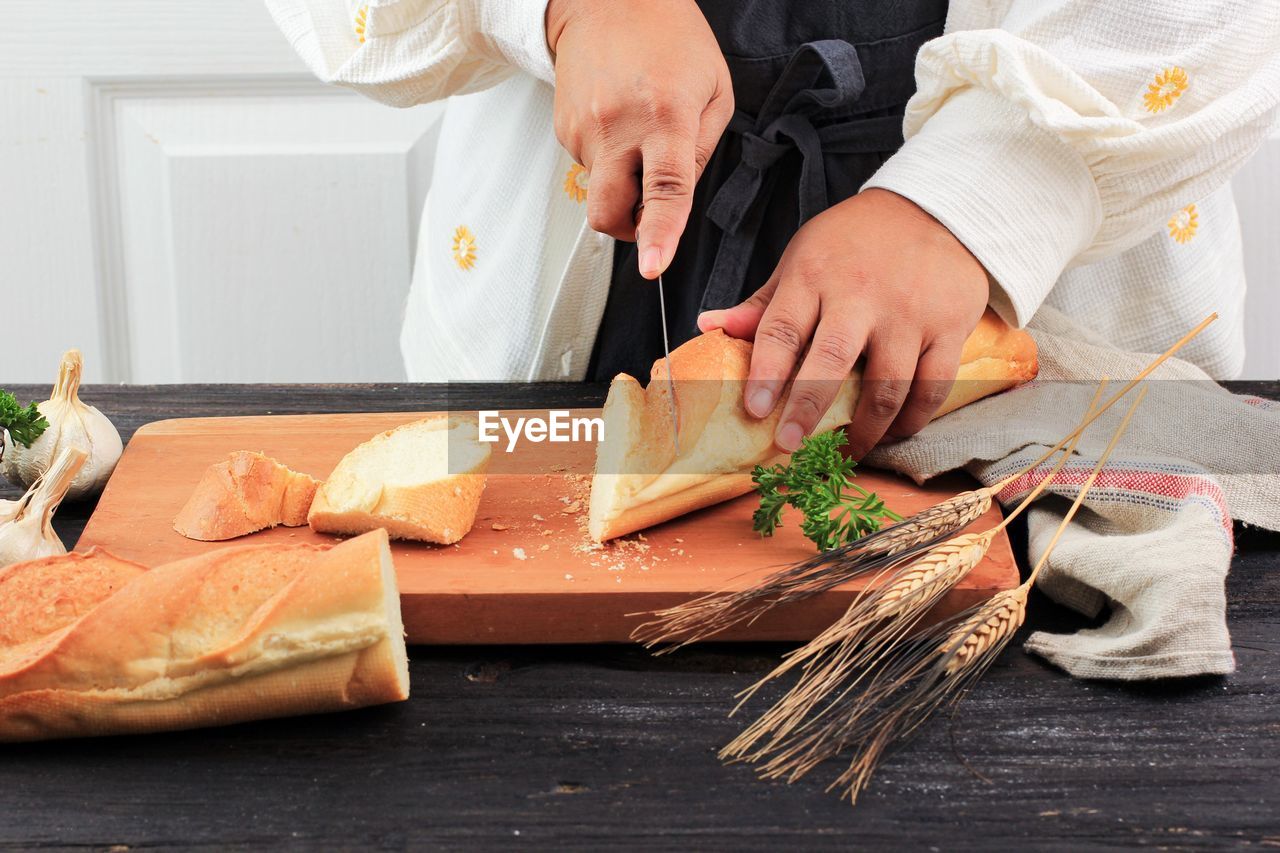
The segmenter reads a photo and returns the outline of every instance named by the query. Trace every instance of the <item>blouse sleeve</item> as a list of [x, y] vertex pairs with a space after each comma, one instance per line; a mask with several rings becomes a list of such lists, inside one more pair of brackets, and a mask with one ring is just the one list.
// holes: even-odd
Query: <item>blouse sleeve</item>
[[1177, 210], [1220, 187], [1259, 145], [1271, 127], [1280, 95], [1280, 3], [1275, 0], [1051, 0], [952, 0], [946, 34], [924, 45], [916, 60], [917, 93], [908, 104], [904, 125], [906, 143], [866, 184], [906, 196], [945, 224], [985, 266], [992, 280], [992, 305], [1006, 320], [1021, 326], [1030, 319], [1066, 267], [1105, 258], [1137, 244], [1163, 226]]
[[546, 42], [544, 21], [546, 0], [352, 0], [264, 0], [274, 20], [304, 62], [323, 81], [348, 87], [379, 101], [401, 108], [492, 87], [520, 70], [551, 83], [554, 77], [553, 64]]

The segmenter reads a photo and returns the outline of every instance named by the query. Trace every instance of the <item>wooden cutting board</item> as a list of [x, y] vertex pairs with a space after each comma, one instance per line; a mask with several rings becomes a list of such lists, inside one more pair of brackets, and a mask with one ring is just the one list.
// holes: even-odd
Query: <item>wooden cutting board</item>
[[[762, 539], [751, 531], [753, 494], [703, 510], [603, 546], [592, 546], [585, 529], [594, 444], [521, 444], [509, 455], [496, 445], [476, 525], [457, 546], [392, 542], [409, 642], [441, 644], [577, 643], [627, 641], [642, 612], [683, 602], [706, 592], [748, 585], [773, 569], [811, 555], [815, 549], [798, 531], [798, 517], [789, 514], [773, 539]], [[132, 438], [77, 546], [80, 551], [99, 545], [118, 555], [151, 566], [233, 545], [272, 542], [332, 543], [337, 539], [302, 528], [278, 528], [224, 543], [200, 543], [180, 536], [170, 525], [205, 468], [237, 450], [258, 450], [295, 469], [324, 479], [343, 455], [373, 434], [422, 417], [424, 412], [182, 419], [144, 425]], [[840, 616], [858, 585], [848, 585], [779, 610], [723, 636], [727, 640], [806, 640]], [[974, 485], [962, 475], [939, 478], [922, 487], [887, 472], [860, 468], [858, 484], [878, 492], [891, 508], [906, 516]], [[988, 558], [939, 604], [941, 612], [959, 611], [1019, 582], [1008, 539], [1003, 534], [993, 542]], [[982, 528], [1000, 520], [995, 506], [973, 526]]]

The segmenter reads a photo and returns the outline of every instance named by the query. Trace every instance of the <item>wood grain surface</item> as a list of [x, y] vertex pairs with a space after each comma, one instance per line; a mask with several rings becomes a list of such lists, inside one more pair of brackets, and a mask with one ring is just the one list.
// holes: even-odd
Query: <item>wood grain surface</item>
[[[1280, 842], [1280, 535], [1237, 528], [1237, 552], [1228, 581], [1228, 617], [1239, 668], [1232, 676], [1138, 684], [1079, 682], [1011, 645], [952, 718], [935, 719], [887, 761], [855, 810], [822, 791], [830, 776], [820, 772], [792, 786], [760, 783], [746, 767], [722, 767], [714, 754], [744, 723], [725, 716], [735, 694], [775, 664], [786, 644], [714, 644], [656, 659], [629, 645], [412, 648], [412, 701], [365, 711], [167, 735], [7, 747], [0, 762], [0, 847], [16, 849], [195, 847], [207, 849], [488, 849], [521, 845], [532, 849], [893, 850], [1269, 849]], [[599, 406], [605, 389], [578, 385], [472, 389], [389, 386], [193, 386], [88, 388], [84, 398], [108, 411], [127, 437], [137, 425], [166, 417], [441, 408], [446, 405]], [[1033, 592], [1026, 631], [1077, 631], [1091, 623]], [[72, 504], [62, 508], [55, 525], [70, 545], [93, 507]], [[1280, 398], [1280, 383], [1233, 384], [1235, 391]], [[16, 389], [25, 400], [48, 391], [29, 387]]]
[[[495, 444], [475, 527], [455, 546], [392, 542], [405, 626], [410, 643], [465, 644], [625, 642], [645, 612], [682, 603], [707, 592], [746, 587], [778, 567], [810, 557], [815, 548], [800, 532], [795, 514], [788, 514], [776, 535], [765, 540], [752, 532], [751, 515], [759, 500], [749, 494], [597, 547], [585, 532], [595, 444], [519, 442], [510, 453]], [[145, 425], [135, 433], [78, 543], [81, 550], [100, 545], [120, 557], [153, 566], [237, 544], [286, 543], [333, 544], [339, 538], [302, 528], [279, 527], [227, 542], [196, 542], [173, 531], [173, 521], [205, 469], [237, 450], [260, 451], [295, 469], [324, 480], [344, 454], [374, 435], [422, 417], [422, 412], [171, 419]], [[835, 621], [866, 582], [864, 578], [782, 609], [725, 634], [723, 640], [808, 640]], [[987, 555], [938, 605], [938, 618], [962, 610], [1018, 583], [1018, 573], [1007, 535], [999, 535]], [[888, 472], [860, 468], [857, 481], [902, 515], [913, 514], [977, 484], [963, 475], [945, 476], [922, 486]], [[983, 530], [1001, 520], [995, 505], [972, 526]], [[573, 409], [574, 416], [598, 416], [597, 409]], [[504, 410], [505, 416], [536, 415], [540, 412]]]

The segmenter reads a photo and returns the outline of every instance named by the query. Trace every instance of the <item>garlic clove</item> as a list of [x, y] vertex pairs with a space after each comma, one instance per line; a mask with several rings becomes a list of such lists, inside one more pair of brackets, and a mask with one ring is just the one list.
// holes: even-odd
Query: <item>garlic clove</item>
[[88, 458], [72, 483], [66, 497], [73, 500], [95, 495], [104, 487], [123, 451], [123, 444], [119, 433], [109, 419], [96, 408], [82, 402], [78, 395], [83, 369], [81, 352], [73, 348], [63, 355], [58, 378], [50, 399], [36, 406], [50, 425], [29, 448], [11, 441], [6, 444], [0, 468], [9, 480], [28, 488], [46, 471], [63, 448], [72, 447], [83, 451]]
[[8, 520], [0, 523], [0, 569], [18, 562], [66, 553], [66, 548], [52, 527], [52, 519], [57, 508], [68, 492], [74, 479], [88, 459], [88, 454], [78, 448], [68, 447], [63, 449], [45, 475], [39, 478], [17, 503], [17, 509]]

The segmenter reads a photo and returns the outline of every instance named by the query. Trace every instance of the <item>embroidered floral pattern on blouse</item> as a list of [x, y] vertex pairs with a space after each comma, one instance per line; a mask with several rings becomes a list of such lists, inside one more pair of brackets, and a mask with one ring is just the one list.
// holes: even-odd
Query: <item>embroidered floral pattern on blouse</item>
[[1177, 212], [1167, 223], [1168, 231], [1171, 238], [1180, 244], [1186, 244], [1195, 236], [1198, 226], [1198, 215], [1195, 203], [1188, 205]]
[[364, 4], [359, 7], [354, 16], [354, 29], [356, 37], [360, 43], [364, 43], [366, 33], [368, 10], [368, 5]]
[[464, 225], [460, 225], [454, 230], [452, 245], [452, 257], [459, 268], [465, 271], [474, 268], [476, 261], [476, 239], [473, 233]]
[[1182, 68], [1176, 66], [1171, 68], [1166, 68], [1154, 78], [1143, 98], [1146, 109], [1152, 113], [1159, 113], [1172, 106], [1177, 99], [1184, 93], [1188, 86], [1188, 76]]
[[588, 194], [589, 174], [583, 165], [574, 163], [567, 172], [564, 182], [564, 190], [567, 195], [576, 202], [580, 203], [586, 200]]

